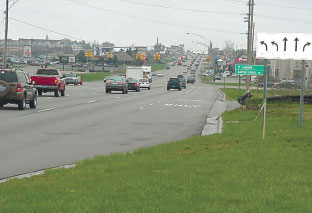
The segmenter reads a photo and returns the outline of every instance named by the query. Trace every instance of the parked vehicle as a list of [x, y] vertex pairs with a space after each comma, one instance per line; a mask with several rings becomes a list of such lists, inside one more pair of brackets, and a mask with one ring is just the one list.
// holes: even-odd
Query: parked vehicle
[[151, 86], [149, 80], [146, 78], [140, 78], [139, 80], [140, 88], [147, 88], [149, 91], [151, 88]]
[[81, 77], [76, 75], [76, 74], [72, 72], [70, 73], [64, 74], [64, 78], [66, 85], [72, 84], [77, 85], [79, 84], [82, 85]]
[[31, 76], [30, 79], [34, 86], [38, 91], [38, 95], [41, 97], [42, 93], [53, 92], [55, 97], [59, 97], [60, 92], [61, 96], [65, 96], [65, 82], [63, 78], [62, 80], [62, 75], [59, 70], [46, 68], [47, 69], [38, 69], [38, 70], [35, 75]]
[[127, 94], [128, 92], [128, 83], [126, 82], [126, 78], [122, 76], [112, 76], [114, 77], [106, 81], [106, 93], [111, 93], [113, 91], [120, 91], [124, 94]]
[[140, 92], [140, 84], [138, 80], [134, 79], [130, 78], [132, 79], [128, 79], [126, 80], [128, 84], [128, 90], [135, 90], [136, 92]]
[[36, 108], [37, 104], [37, 91], [29, 80], [26, 74], [22, 71], [21, 71], [3, 69], [1, 70], [0, 71], [0, 107], [2, 107], [7, 104], [17, 104], [19, 110], [23, 110], [26, 108], [26, 104], [29, 104], [30, 108]]
[[167, 90], [174, 89], [178, 89], [180, 92], [182, 89], [182, 85], [180, 80], [178, 79], [180, 78], [174, 77], [172, 79], [171, 77], [167, 83]]
[[163, 77], [163, 74], [162, 73], [158, 73], [157, 76], [158, 77]]
[[130, 67], [130, 66], [126, 68], [126, 78], [130, 78], [134, 79], [139, 80], [139, 79], [144, 77], [144, 75], [142, 67]]

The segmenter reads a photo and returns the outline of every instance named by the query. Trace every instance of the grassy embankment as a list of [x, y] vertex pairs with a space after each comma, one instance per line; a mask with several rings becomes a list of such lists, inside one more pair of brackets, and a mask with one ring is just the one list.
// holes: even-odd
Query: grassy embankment
[[[261, 120], [254, 120], [260, 114], [258, 110], [245, 110], [239, 109], [223, 114], [224, 124], [223, 134], [202, 137], [198, 136], [181, 141], [138, 150], [132, 153], [120, 154], [104, 157], [98, 157], [78, 163], [76, 168], [65, 170], [64, 169], [48, 171], [43, 175], [21, 180], [13, 180], [0, 185], [0, 212], [312, 212], [312, 206], [312, 136], [311, 132], [312, 124], [312, 105], [305, 106], [303, 128], [298, 128], [298, 116], [299, 108], [297, 104], [268, 104], [267, 136], [266, 140], [261, 140]], [[229, 98], [232, 96], [229, 91], [225, 90]]]
[[83, 82], [98, 81], [102, 81], [105, 77], [110, 75], [110, 73], [108, 72], [101, 72], [97, 73], [89, 73], [77, 74], [78, 76], [82, 76], [81, 77], [83, 81]]

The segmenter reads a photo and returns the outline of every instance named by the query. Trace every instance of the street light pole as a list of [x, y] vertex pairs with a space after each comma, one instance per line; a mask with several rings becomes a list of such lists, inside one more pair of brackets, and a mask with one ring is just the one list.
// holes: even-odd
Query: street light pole
[[4, 55], [3, 62], [4, 68], [7, 68], [7, 57], [8, 49], [7, 51], [8, 47], [8, 25], [9, 9], [9, 0], [6, 0], [6, 6], [5, 17], [6, 15], [5, 20], [5, 31], [4, 48]]

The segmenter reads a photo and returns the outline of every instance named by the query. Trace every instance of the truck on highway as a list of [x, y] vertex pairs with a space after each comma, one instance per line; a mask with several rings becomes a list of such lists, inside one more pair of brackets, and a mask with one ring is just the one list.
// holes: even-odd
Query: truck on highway
[[126, 68], [126, 78], [130, 78], [138, 80], [141, 78], [144, 78], [144, 73], [142, 67], [134, 66], [130, 66]]
[[60, 71], [56, 69], [51, 69], [45, 68], [47, 69], [38, 69], [35, 75], [30, 76], [30, 80], [35, 88], [37, 89], [38, 93], [39, 97], [40, 96], [44, 93], [50, 92], [54, 92], [54, 96], [57, 97], [61, 94], [61, 96], [65, 96], [65, 82]]
[[142, 66], [143, 72], [144, 77], [148, 79], [151, 84], [152, 81], [152, 67], [150, 66]]

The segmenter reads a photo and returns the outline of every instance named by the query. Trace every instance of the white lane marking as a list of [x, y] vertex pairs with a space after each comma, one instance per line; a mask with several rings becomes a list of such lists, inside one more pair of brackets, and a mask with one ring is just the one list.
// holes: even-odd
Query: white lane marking
[[48, 97], [48, 99], [53, 99], [53, 97]]
[[40, 113], [50, 111], [55, 110], [55, 108], [49, 108], [51, 109], [46, 109], [38, 111], [38, 113]]
[[162, 103], [162, 101], [158, 101], [158, 103]]
[[153, 104], [150, 104], [150, 106], [153, 106]]
[[191, 92], [196, 88], [194, 86], [193, 88], [185, 93], [185, 94], [189, 94]]
[[97, 101], [89, 101], [89, 103], [95, 103]]
[[115, 97], [115, 99], [120, 99], [122, 97]]
[[139, 110], [143, 110], [144, 108], [145, 107], [140, 107]]

